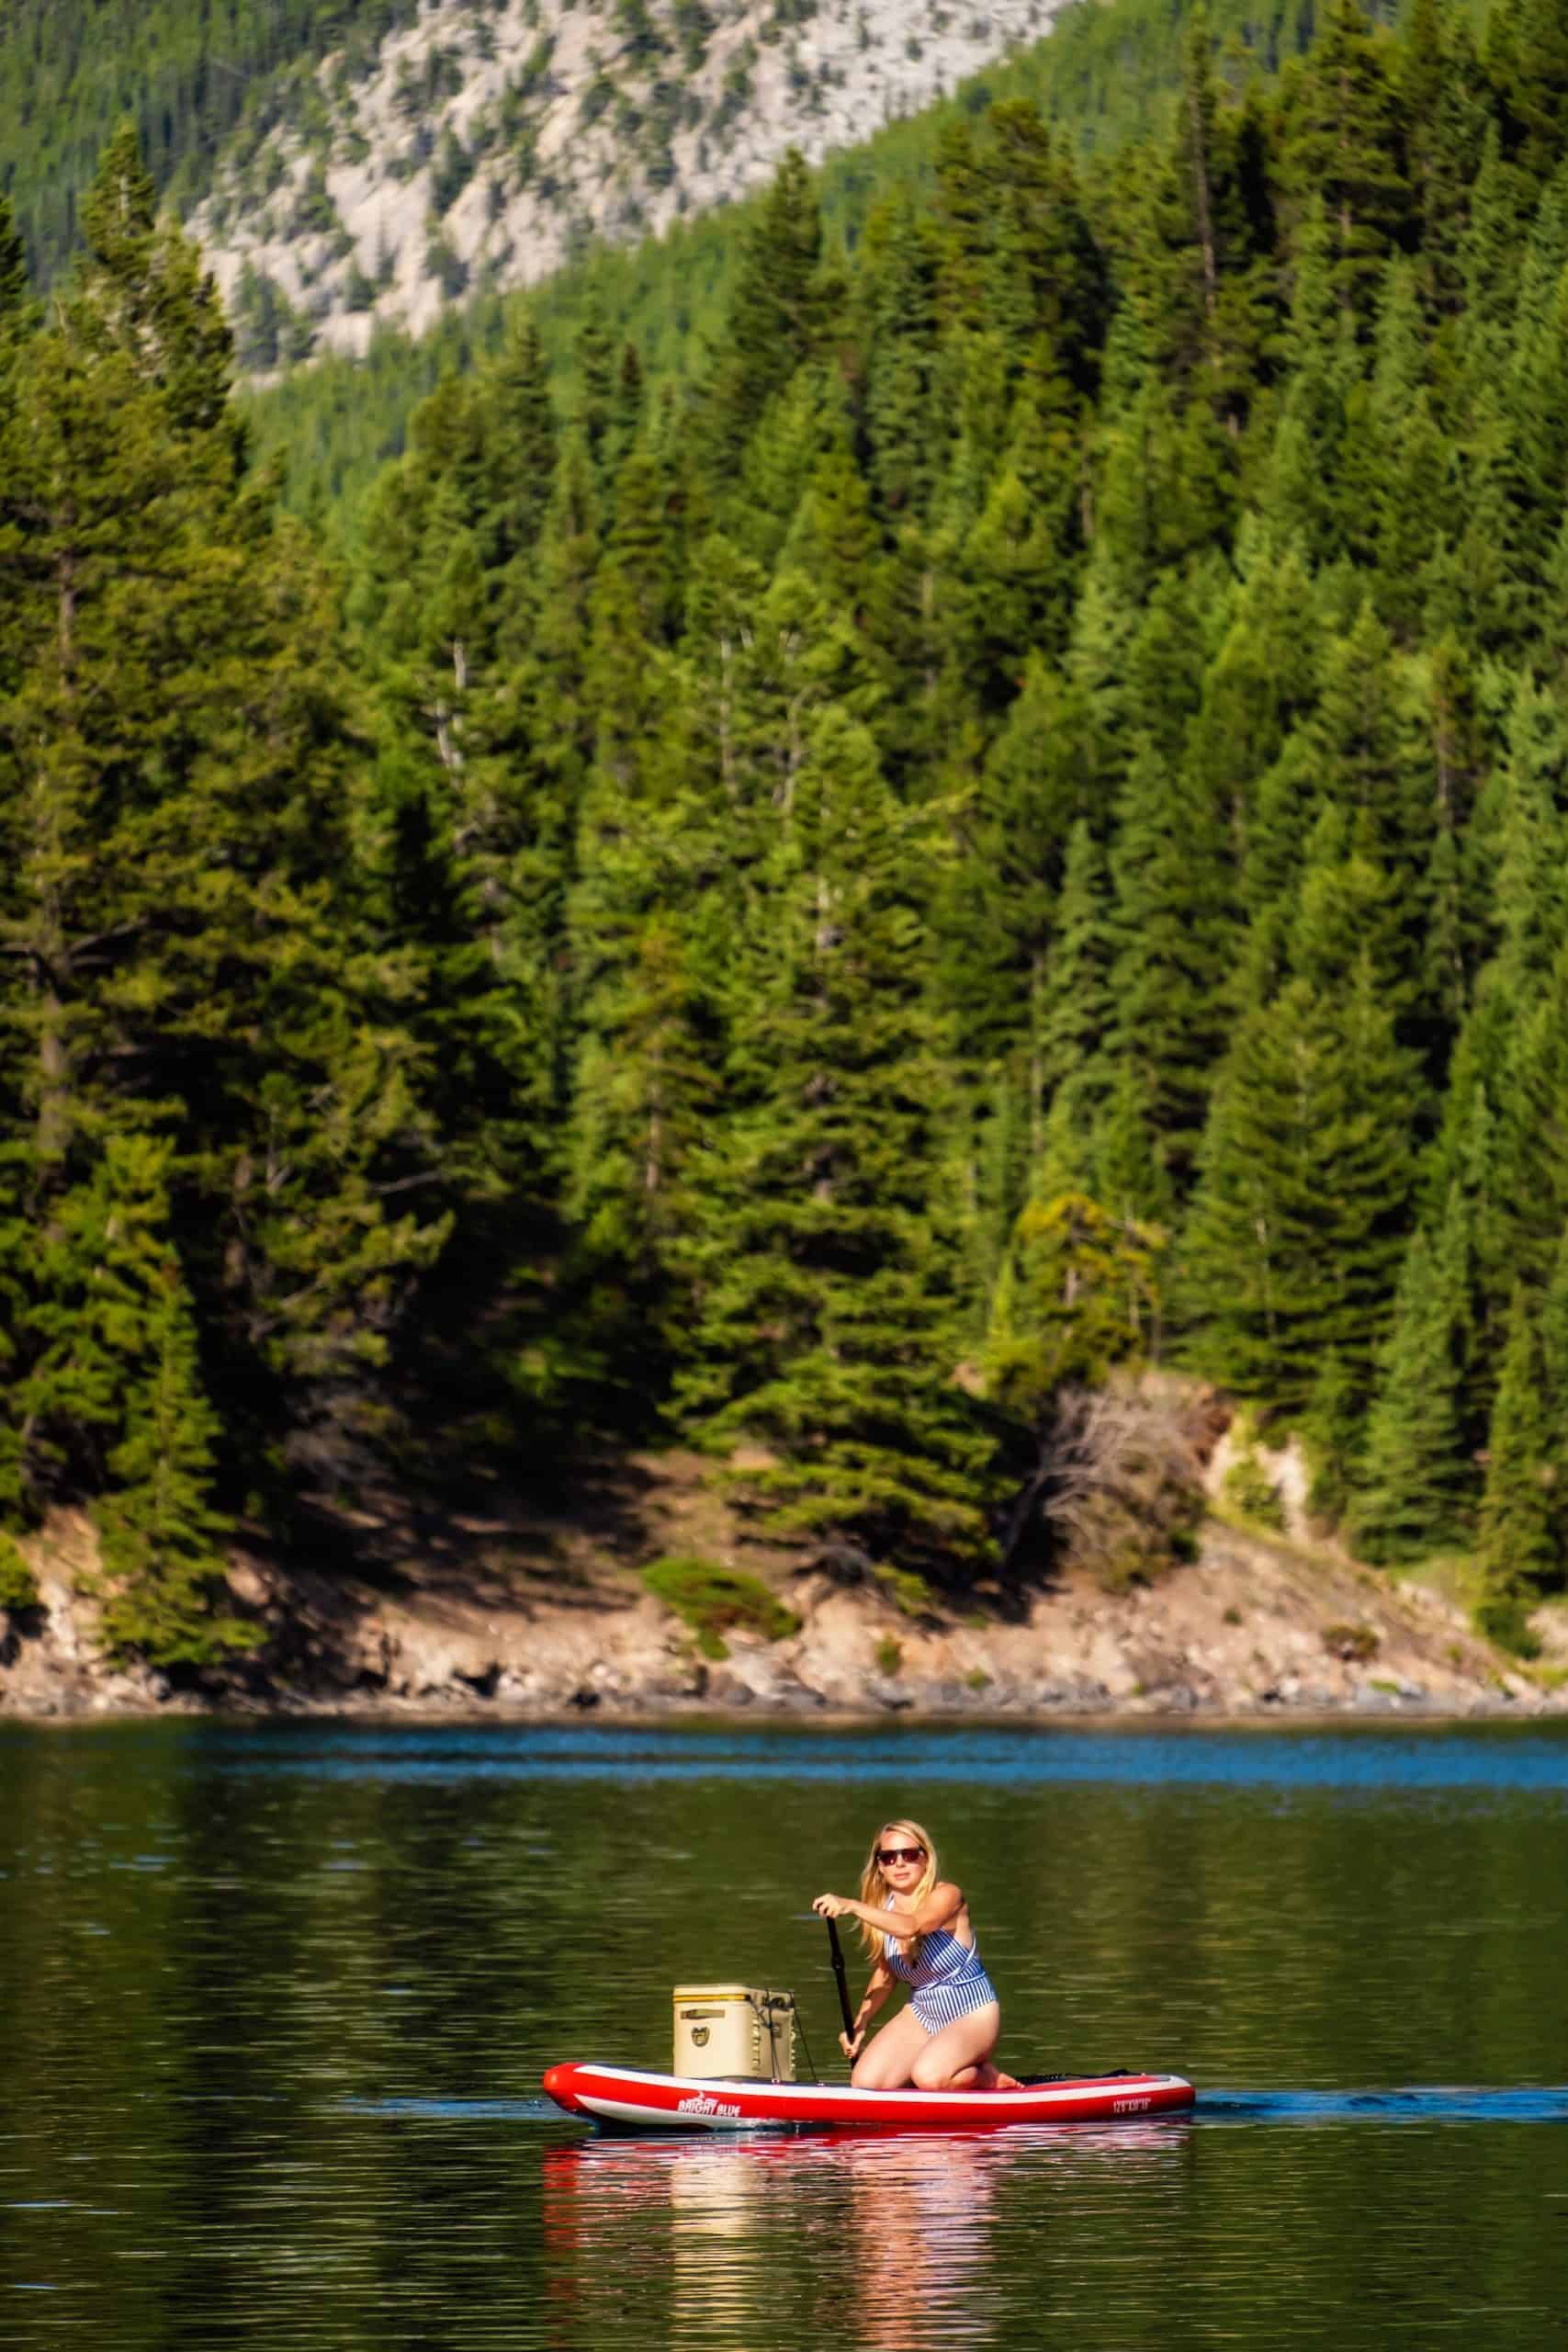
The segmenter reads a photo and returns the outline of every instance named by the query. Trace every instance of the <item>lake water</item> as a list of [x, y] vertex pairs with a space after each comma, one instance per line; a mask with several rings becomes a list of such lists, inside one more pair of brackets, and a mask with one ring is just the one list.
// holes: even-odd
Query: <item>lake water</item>
[[[39, 1732], [0, 1726], [0, 2345], [449, 2352], [626, 2346], [1564, 2346], [1568, 2326], [1568, 1730], [1080, 1731], [248, 1726], [181, 1723]], [[1019, 2072], [1170, 2066], [1200, 2085], [1191, 2120], [950, 2140], [755, 2140], [739, 2144], [593, 2140], [539, 2098], [542, 2067], [569, 2055], [667, 2065], [672, 1985], [716, 1978], [793, 1987], [819, 2067], [836, 2066], [836, 2013], [822, 1928], [798, 1916], [824, 1885], [850, 1891], [870, 1829], [896, 1811], [927, 1821], [965, 1888], [1005, 2008], [1003, 2055]]]

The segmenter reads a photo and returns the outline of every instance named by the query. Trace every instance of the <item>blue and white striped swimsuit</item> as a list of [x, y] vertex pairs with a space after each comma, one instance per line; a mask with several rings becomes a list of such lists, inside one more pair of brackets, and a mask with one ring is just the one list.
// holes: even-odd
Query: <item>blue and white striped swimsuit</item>
[[910, 2005], [921, 2022], [933, 2033], [986, 2005], [998, 2002], [998, 1996], [975, 1947], [967, 1946], [949, 1931], [937, 1929], [919, 1938], [918, 1959], [912, 1962], [891, 1933], [885, 1936], [886, 1964], [896, 1976], [914, 1988]]

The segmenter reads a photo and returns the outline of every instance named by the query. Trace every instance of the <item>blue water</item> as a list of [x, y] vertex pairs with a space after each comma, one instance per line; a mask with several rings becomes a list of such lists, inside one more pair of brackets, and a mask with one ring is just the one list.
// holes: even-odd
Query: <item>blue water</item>
[[1568, 1724], [1542, 1731], [1410, 1727], [1393, 1733], [1357, 1728], [1294, 1732], [1262, 1729], [973, 1730], [912, 1726], [872, 1734], [779, 1728], [745, 1732], [584, 1726], [427, 1728], [372, 1732], [356, 1724], [204, 1730], [200, 1745], [229, 1772], [398, 1781], [702, 1779], [712, 1775], [799, 1781], [884, 1777], [912, 1785], [981, 1784], [1000, 1788], [1063, 1783], [1261, 1790], [1282, 1795], [1293, 1791], [1446, 1790], [1568, 1798]]
[[[1200, 2092], [1190, 2113], [1179, 2119], [1183, 2128], [1237, 2124], [1312, 2126], [1363, 2120], [1384, 2122], [1568, 2123], [1568, 2086], [1501, 2089], [1434, 2086], [1333, 2092], [1213, 2088]], [[468, 2124], [491, 2121], [559, 2127], [562, 2111], [547, 2099], [405, 2098], [346, 2102], [346, 2111], [394, 2119]]]
[[[0, 2347], [17, 2352], [107, 2343], [115, 2352], [598, 2352], [818, 2350], [822, 2345], [1169, 2352], [1171, 2346], [1560, 2352], [1568, 2330], [1568, 1726], [1268, 1728], [561, 1726], [183, 1723], [0, 1732]], [[946, 2139], [616, 2140], [590, 2134], [541, 2097], [543, 2069], [564, 2056], [667, 2064], [671, 1985], [710, 1980], [791, 1985], [817, 2065], [837, 2067], [835, 1996], [812, 1894], [852, 1886], [870, 1833], [895, 1810], [924, 1819], [966, 1893], [1004, 2007], [1004, 2057], [1021, 2072], [1169, 2066], [1199, 2086], [1190, 2117]]]

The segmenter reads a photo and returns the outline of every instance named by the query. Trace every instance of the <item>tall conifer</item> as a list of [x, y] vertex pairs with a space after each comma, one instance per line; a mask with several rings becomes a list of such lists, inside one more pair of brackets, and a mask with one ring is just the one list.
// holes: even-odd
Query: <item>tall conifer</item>
[[690, 1250], [696, 1305], [688, 1365], [676, 1383], [684, 1420], [711, 1444], [762, 1446], [769, 1459], [743, 1475], [782, 1529], [855, 1537], [874, 1552], [940, 1560], [973, 1556], [983, 1540], [990, 1447], [952, 1380], [953, 1324], [932, 1190], [934, 1121], [941, 1092], [942, 1046], [922, 991], [918, 956], [923, 829], [893, 804], [865, 731], [831, 710], [819, 718], [772, 858], [771, 919], [751, 943], [751, 979], [739, 1006], [728, 1078], [734, 1107], [716, 1136]]

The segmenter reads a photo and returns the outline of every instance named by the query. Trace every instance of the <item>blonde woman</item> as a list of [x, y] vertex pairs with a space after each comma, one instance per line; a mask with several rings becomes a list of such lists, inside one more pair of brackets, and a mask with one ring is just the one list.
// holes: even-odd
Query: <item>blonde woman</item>
[[[1015, 2081], [989, 2063], [999, 2033], [1000, 2011], [996, 1992], [979, 1959], [967, 1905], [959, 1886], [941, 1879], [933, 1841], [919, 1824], [902, 1819], [884, 1825], [874, 1838], [863, 1875], [859, 1901], [829, 1893], [816, 1897], [813, 1907], [822, 1918], [855, 1917], [874, 1966], [851, 2033], [840, 2035], [840, 2045], [852, 2062], [852, 2084], [862, 2088], [974, 2089], [1015, 2087]], [[867, 2043], [865, 2029], [900, 1981], [912, 1987], [910, 2002]]]

